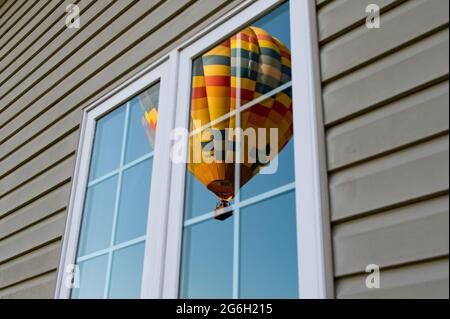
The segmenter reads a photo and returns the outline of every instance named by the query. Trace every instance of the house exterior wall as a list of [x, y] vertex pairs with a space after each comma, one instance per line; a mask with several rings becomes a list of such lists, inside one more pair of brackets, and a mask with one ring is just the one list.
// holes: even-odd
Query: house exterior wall
[[[448, 0], [415, 0], [405, 1], [383, 0], [338, 0], [334, 1], [319, 1], [318, 19], [320, 38], [324, 112], [327, 146], [336, 298], [355, 298], [448, 297], [449, 206], [448, 197], [449, 146], [448, 135], [449, 122], [448, 89]], [[368, 29], [365, 25], [365, 7], [371, 3], [378, 4], [382, 12], [380, 29]], [[364, 283], [366, 278], [365, 267], [370, 264], [378, 264], [381, 269], [381, 288], [368, 290]]]
[[[329, 181], [336, 297], [448, 297], [448, 0], [317, 0]], [[0, 1], [0, 140], [0, 298], [53, 298], [79, 135], [82, 110], [87, 106], [186, 40], [212, 21], [239, 4], [241, 0], [176, 0], [162, 1], [24, 0]], [[382, 268], [381, 289], [369, 290], [365, 289], [365, 266], [376, 263]], [[382, 9], [381, 28], [369, 30], [365, 26], [365, 6], [376, 2]], [[74, 2], [81, 8], [81, 30], [69, 29], [65, 27], [66, 5]]]

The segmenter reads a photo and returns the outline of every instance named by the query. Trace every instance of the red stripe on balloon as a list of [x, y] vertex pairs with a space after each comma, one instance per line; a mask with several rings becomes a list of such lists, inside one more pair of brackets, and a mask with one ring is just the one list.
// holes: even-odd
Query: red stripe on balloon
[[[240, 89], [240, 96], [242, 100], [250, 101], [252, 100], [254, 96], [254, 92], [251, 90], [244, 89]], [[231, 91], [231, 96], [232, 98], [236, 98], [237, 96], [237, 88], [233, 88]]]
[[250, 109], [250, 113], [256, 114], [263, 117], [267, 117], [269, 115], [270, 111], [270, 109], [262, 105], [258, 104], [259, 105], [252, 106]]
[[206, 86], [230, 86], [230, 77], [226, 76], [205, 76], [205, 80]]
[[291, 54], [287, 51], [281, 50], [281, 56], [286, 58], [290, 60], [291, 58]]
[[193, 88], [192, 91], [192, 99], [203, 98], [205, 98], [207, 95], [205, 87], [201, 87], [197, 88]]
[[277, 47], [279, 47], [275, 40], [270, 36], [269, 35], [261, 34], [257, 34], [257, 36], [258, 40], [262, 40], [267, 41], [272, 43]]
[[284, 117], [288, 111], [288, 109], [281, 103], [280, 102], [275, 100], [273, 106], [272, 105], [273, 110], [277, 112], [279, 114]]
[[237, 40], [241, 39], [240, 40], [248, 42], [253, 44], [258, 45], [257, 37], [256, 39], [255, 36], [251, 36], [243, 33], [238, 33], [235, 37], [236, 41]]

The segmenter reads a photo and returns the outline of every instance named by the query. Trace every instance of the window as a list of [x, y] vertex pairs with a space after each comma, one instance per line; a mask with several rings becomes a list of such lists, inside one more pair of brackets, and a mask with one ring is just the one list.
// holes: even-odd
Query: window
[[[152, 147], [152, 132], [150, 114], [158, 108], [159, 82], [110, 113], [97, 120], [94, 141], [79, 242], [77, 252], [76, 263], [80, 268], [80, 287], [72, 290], [71, 298], [101, 297], [124, 298], [124, 297], [135, 298], [140, 296], [141, 283], [149, 200], [153, 156]], [[150, 121], [143, 121], [148, 117]]]
[[[322, 133], [314, 3], [309, 1], [261, 0], [245, 1], [219, 20], [85, 110], [58, 280], [56, 296], [64, 298], [323, 298], [331, 295], [327, 204]], [[182, 164], [173, 160], [173, 146], [177, 143], [183, 145]], [[189, 133], [173, 141], [175, 128]], [[79, 289], [69, 287], [79, 274]]]

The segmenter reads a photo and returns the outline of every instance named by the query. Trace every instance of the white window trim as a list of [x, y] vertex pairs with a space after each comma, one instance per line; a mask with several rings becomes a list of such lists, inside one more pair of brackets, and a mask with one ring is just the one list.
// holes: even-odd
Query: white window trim
[[[55, 298], [61, 298], [65, 299], [70, 297], [70, 289], [65, 284], [70, 275], [65, 271], [67, 266], [75, 263], [78, 242], [79, 238], [90, 163], [96, 124], [97, 120], [109, 112], [125, 103], [141, 91], [159, 81], [160, 85], [160, 96], [173, 96], [171, 80], [175, 63], [168, 57], [164, 57], [153, 64], [106, 96], [93, 103], [83, 111], [83, 115], [75, 169], [71, 192], [62, 250], [55, 292]], [[161, 274], [164, 257], [164, 246], [166, 215], [168, 199], [168, 184], [165, 188], [152, 182], [150, 193], [148, 212], [159, 212], [154, 214], [149, 214], [147, 231], [145, 237], [146, 242], [145, 247], [141, 294], [141, 298], [148, 298], [159, 295], [161, 283]], [[171, 120], [174, 116], [174, 104], [171, 98], [161, 99], [158, 108], [158, 115], [162, 122], [158, 124], [158, 130], [156, 136], [155, 148], [153, 158], [152, 181], [163, 180], [168, 180], [170, 175], [170, 168], [168, 156], [169, 141], [168, 137], [172, 127]]]
[[323, 114], [319, 52], [319, 45], [316, 16], [316, 1], [311, 0], [291, 1], [291, 32], [292, 46], [293, 96], [294, 104], [303, 106], [294, 108], [294, 135], [298, 137], [295, 141], [296, 184], [298, 251], [300, 298], [306, 299], [315, 298], [334, 298], [331, 236], [329, 215], [328, 182]]
[[[320, 72], [319, 68], [315, 2], [311, 0], [290, 0], [293, 75], [292, 82], [294, 105], [302, 105], [294, 109], [294, 134], [301, 137], [294, 139], [295, 143], [297, 232], [298, 244], [299, 290], [299, 298], [333, 298], [333, 281], [331, 263], [331, 247], [329, 226], [328, 191], [325, 156], [325, 148], [322, 116]], [[262, 16], [284, 1], [280, 0], [260, 0], [258, 1], [247, 1], [205, 30], [196, 39], [192, 39], [178, 49], [179, 58], [179, 70], [177, 100], [177, 115], [175, 127], [187, 127], [189, 118], [192, 61], [200, 54], [216, 43], [237, 31], [245, 24]], [[181, 259], [186, 169], [186, 164], [172, 164], [172, 171], [166, 258], [164, 272], [163, 298], [177, 298], [179, 294], [179, 286]], [[187, 138], [183, 143], [188, 143]]]
[[[264, 15], [285, 0], [246, 0], [173, 51], [85, 109], [82, 122], [74, 175], [55, 294], [55, 298], [69, 298], [70, 289], [65, 288], [65, 266], [74, 262], [79, 231], [94, 131], [91, 113], [94, 109], [110, 110], [124, 102], [160, 77], [161, 83], [160, 95], [166, 98], [160, 100], [158, 128], [152, 179], [156, 181], [171, 181], [165, 185], [159, 184], [151, 190], [149, 211], [154, 212], [148, 223], [147, 236], [152, 235], [153, 249], [146, 244], [141, 298], [178, 298], [185, 188], [186, 164], [171, 164], [169, 133], [173, 127], [187, 127], [189, 116], [192, 60], [209, 47], [237, 31], [245, 24]], [[322, 109], [322, 102], [316, 18], [316, 4], [314, 0], [290, 0], [293, 77], [292, 84], [294, 104], [303, 106], [294, 108], [294, 135], [301, 138], [295, 138], [297, 235], [298, 243], [299, 289], [300, 298], [334, 298], [328, 199], [328, 189]]]

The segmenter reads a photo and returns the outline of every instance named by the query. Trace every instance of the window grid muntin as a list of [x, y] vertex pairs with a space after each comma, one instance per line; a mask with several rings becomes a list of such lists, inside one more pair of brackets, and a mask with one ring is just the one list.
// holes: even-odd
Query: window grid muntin
[[[241, 201], [238, 204], [236, 203], [229, 207], [224, 210], [226, 212], [238, 206], [241, 209], [262, 202], [266, 200], [289, 192], [295, 189], [295, 182], [291, 182], [283, 186], [275, 188], [270, 191], [263, 193]], [[207, 221], [214, 218], [214, 211], [212, 211], [195, 217], [185, 221], [182, 227], [188, 227], [196, 225]]]

